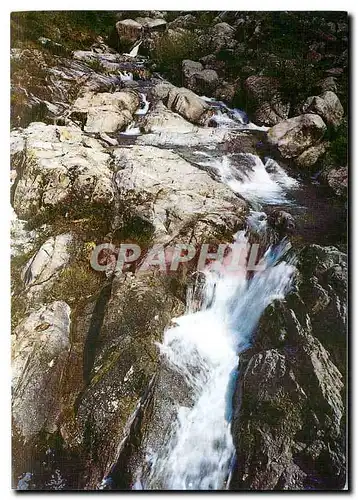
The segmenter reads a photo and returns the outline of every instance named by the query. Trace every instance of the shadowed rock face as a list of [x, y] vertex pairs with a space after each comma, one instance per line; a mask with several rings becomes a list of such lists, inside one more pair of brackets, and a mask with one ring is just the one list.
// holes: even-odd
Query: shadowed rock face
[[344, 389], [346, 341], [346, 312], [344, 306], [346, 295], [345, 255], [331, 247], [320, 247], [313, 245], [302, 252], [298, 266], [300, 271], [297, 290], [289, 295], [285, 301], [275, 303], [267, 309], [260, 322], [252, 350], [246, 353], [241, 364], [240, 385], [234, 399], [236, 409], [233, 425], [233, 435], [237, 451], [237, 464], [231, 489], [252, 489], [267, 490], [342, 489], [345, 484], [345, 402]]

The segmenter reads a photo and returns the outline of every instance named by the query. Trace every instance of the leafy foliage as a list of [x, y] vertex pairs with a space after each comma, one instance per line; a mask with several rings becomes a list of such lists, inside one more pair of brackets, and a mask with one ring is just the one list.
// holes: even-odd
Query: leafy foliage
[[116, 20], [115, 12], [111, 11], [30, 11], [26, 12], [13, 12], [11, 15], [11, 47], [21, 47], [35, 41], [40, 37], [47, 37], [72, 49], [81, 48], [86, 48], [95, 40], [98, 35], [107, 36], [115, 24]]
[[332, 129], [330, 132], [330, 146], [329, 150], [326, 155], [325, 159], [325, 163], [332, 165], [343, 166], [347, 165], [348, 159], [348, 122], [346, 117], [340, 126], [335, 130]]
[[182, 85], [182, 63], [183, 59], [189, 59], [196, 60], [202, 56], [198, 36], [192, 32], [186, 32], [174, 35], [167, 33], [156, 40], [153, 50], [151, 52], [151, 57], [158, 71], [169, 78], [175, 85]]

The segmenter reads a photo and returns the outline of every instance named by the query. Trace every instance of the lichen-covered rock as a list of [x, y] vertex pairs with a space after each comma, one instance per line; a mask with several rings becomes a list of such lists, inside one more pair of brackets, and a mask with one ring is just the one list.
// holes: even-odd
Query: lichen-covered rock
[[344, 110], [342, 105], [339, 99], [335, 93], [331, 91], [327, 91], [319, 96], [313, 96], [308, 98], [302, 107], [302, 113], [311, 113], [316, 114], [322, 117], [326, 124], [331, 126], [338, 127], [341, 123], [343, 119], [344, 115]]
[[22, 155], [22, 161], [17, 160], [18, 179], [14, 186], [13, 203], [15, 211], [20, 218], [30, 219], [49, 210], [61, 207], [75, 209], [76, 204], [93, 203], [109, 204], [113, 199], [114, 192], [110, 167], [110, 156], [96, 139], [84, 135], [82, 131], [76, 127], [64, 127], [35, 122], [21, 132], [23, 138], [22, 151], [16, 146], [13, 154]]
[[290, 103], [284, 103], [281, 98], [277, 97], [273, 97], [270, 102], [265, 102], [259, 105], [254, 114], [254, 120], [257, 125], [264, 125], [271, 126], [275, 125], [280, 122], [284, 119], [288, 118], [290, 107]]
[[327, 148], [327, 143], [321, 143], [311, 147], [307, 149], [297, 157], [293, 160], [298, 167], [304, 167], [308, 168], [314, 165], [318, 161], [319, 157], [323, 155]]
[[209, 38], [209, 44], [213, 51], [218, 51], [223, 48], [230, 49], [234, 48], [236, 44], [235, 35], [235, 29], [226, 22], [220, 22], [212, 27], [208, 34]]
[[55, 237], [49, 238], [23, 268], [21, 275], [25, 286], [29, 287], [28, 294], [32, 297], [36, 296], [42, 293], [51, 286], [61, 270], [67, 265], [70, 259], [70, 245], [73, 239], [71, 234], [62, 234]]
[[323, 177], [325, 181], [333, 190], [338, 196], [346, 197], [348, 190], [348, 167], [342, 167], [338, 168], [334, 168], [324, 173]]
[[289, 213], [283, 210], [278, 209], [274, 209], [273, 211], [269, 213], [268, 218], [268, 222], [280, 235], [282, 237], [287, 234], [291, 234], [295, 231], [296, 225], [293, 216]]
[[[54, 123], [54, 119], [63, 121], [71, 105], [82, 90], [86, 89], [93, 91], [108, 91], [113, 89], [119, 82], [118, 76], [114, 74], [104, 74], [99, 70], [95, 71], [90, 65], [88, 58], [80, 60], [51, 54], [47, 51], [42, 51], [35, 49], [11, 49], [12, 76], [11, 97], [11, 125], [25, 127], [31, 122], [45, 121], [49, 123]], [[102, 61], [99, 66], [105, 65], [114, 69], [113, 54], [99, 54], [92, 53], [94, 57], [99, 55]]]
[[143, 28], [148, 30], [149, 31], [165, 31], [167, 23], [166, 23], [165, 19], [161, 18], [142, 17], [138, 17], [135, 22], [139, 22], [142, 26]]
[[326, 130], [326, 126], [321, 117], [315, 114], [304, 114], [285, 120], [270, 128], [267, 134], [268, 143], [279, 151], [284, 158], [290, 158], [297, 157], [307, 149], [317, 144], [323, 136]]
[[102, 53], [91, 50], [78, 50], [73, 52], [73, 59], [77, 60], [92, 64], [93, 65], [97, 64], [99, 68], [103, 67], [104, 70], [111, 71], [118, 71], [122, 68], [121, 61], [121, 56], [108, 52]]
[[111, 46], [120, 52], [128, 51], [134, 43], [140, 40], [142, 35], [145, 34], [147, 38], [160, 33], [166, 31], [167, 25], [165, 19], [157, 17], [154, 18], [145, 16], [147, 17], [139, 17], [134, 20], [132, 19], [126, 19], [118, 21], [110, 36], [109, 42]]
[[20, 323], [13, 333], [12, 344], [12, 384], [13, 390], [12, 413], [16, 427], [23, 439], [27, 440], [41, 431], [54, 432], [57, 427], [57, 421], [60, 411], [60, 399], [59, 395], [61, 376], [67, 359], [67, 355], [70, 345], [69, 337], [70, 329], [70, 308], [65, 302], [56, 301], [37, 310], [32, 313]]
[[280, 86], [279, 80], [277, 78], [265, 76], [252, 75], [245, 80], [244, 86], [247, 92], [249, 97], [257, 103], [260, 104], [266, 101], [270, 101], [279, 92]]
[[[128, 273], [124, 276], [115, 277], [112, 284], [107, 284], [78, 317], [73, 333], [73, 341], [70, 360], [63, 375], [64, 380], [62, 398], [63, 416], [59, 423], [61, 434], [66, 444], [72, 448], [80, 448], [85, 459], [86, 487], [90, 489], [97, 489], [100, 483], [113, 465], [118, 461], [121, 472], [118, 482], [124, 489], [128, 488], [125, 463], [126, 456], [121, 456], [121, 451], [126, 440], [132, 439], [131, 421], [148, 386], [156, 371], [159, 358], [159, 351], [155, 343], [161, 340], [162, 333], [169, 324], [173, 314], [182, 314], [184, 307], [183, 303], [173, 294], [168, 282], [164, 278], [150, 272], [139, 274]], [[75, 413], [72, 409], [75, 404]]]
[[159, 102], [155, 107], [150, 110], [143, 121], [142, 126], [144, 133], [175, 133], [179, 134], [184, 133], [193, 133], [198, 129], [195, 125], [187, 121], [180, 115], [169, 110], [163, 103]]
[[[211, 146], [214, 144], [218, 144], [225, 143], [226, 141], [231, 139], [230, 131], [223, 128], [214, 128], [210, 127], [206, 128], [197, 127], [195, 133], [189, 132], [185, 132], [188, 126], [182, 122], [180, 125], [181, 132], [170, 130], [157, 134], [153, 133], [140, 135], [136, 141], [136, 144], [160, 147], [177, 146], [194, 147], [199, 146]], [[173, 121], [171, 117], [169, 121]]]
[[290, 104], [284, 101], [280, 93], [280, 83], [278, 79], [272, 77], [252, 75], [245, 80], [244, 87], [246, 91], [248, 99], [254, 109], [254, 121], [259, 125], [266, 125], [271, 126], [276, 124], [283, 120], [288, 118], [290, 108]]
[[242, 200], [238, 199], [232, 191], [221, 183], [213, 180], [206, 172], [195, 167], [173, 152], [149, 146], [133, 146], [126, 149], [119, 149], [115, 151], [115, 161], [118, 171], [116, 175], [116, 182], [121, 196], [125, 198], [130, 195], [136, 197], [132, 209], [136, 215], [152, 224], [155, 230], [157, 238], [161, 237], [165, 241], [171, 239], [180, 232], [183, 238], [185, 234], [190, 233], [192, 238], [198, 238], [201, 234], [214, 235], [224, 231], [231, 231], [242, 223], [247, 204]]
[[201, 95], [210, 96], [214, 95], [215, 91], [219, 84], [219, 79], [218, 75], [216, 71], [212, 69], [205, 69], [201, 71], [193, 74], [190, 78], [188, 83], [188, 87], [192, 90]]
[[236, 92], [240, 85], [240, 82], [238, 78], [234, 83], [230, 83], [225, 81], [222, 81], [216, 89], [214, 94], [215, 98], [224, 102], [229, 105], [231, 104], [235, 97]]
[[182, 61], [182, 69], [185, 80], [186, 79], [190, 78], [193, 74], [197, 73], [203, 70], [203, 66], [200, 62], [194, 61], [187, 59], [186, 59]]
[[136, 41], [139, 37], [141, 33], [142, 29], [142, 24], [132, 19], [125, 19], [117, 22], [115, 27], [118, 39], [118, 48], [127, 48]]
[[169, 23], [169, 27], [172, 29], [182, 28], [186, 29], [190, 29], [194, 28], [197, 21], [196, 20], [195, 16], [191, 14], [185, 14], [187, 15], [180, 16], [176, 18], [176, 19]]
[[211, 96], [215, 91], [219, 84], [219, 78], [217, 72], [213, 69], [203, 69], [202, 63], [198, 62], [189, 60], [183, 60], [182, 64], [182, 68], [184, 80], [184, 85], [191, 90], [197, 93], [197, 94]]
[[165, 81], [161, 81], [155, 85], [150, 89], [149, 95], [152, 100], [166, 100], [168, 97], [170, 90], [171, 90], [176, 87], [175, 86], [169, 82]]
[[335, 93], [337, 93], [337, 87], [336, 80], [335, 78], [331, 76], [332, 77], [327, 77], [320, 81], [317, 85], [318, 89], [322, 92], [331, 91]]

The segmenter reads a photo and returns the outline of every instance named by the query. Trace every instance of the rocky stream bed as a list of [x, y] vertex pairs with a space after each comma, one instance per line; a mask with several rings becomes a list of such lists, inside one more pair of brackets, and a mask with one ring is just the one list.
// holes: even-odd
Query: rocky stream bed
[[[254, 112], [234, 106], [228, 95], [232, 81], [223, 81], [211, 53], [200, 61], [182, 60], [183, 86], [174, 85], [151, 65], [150, 46], [163, 35], [177, 37], [193, 23], [189, 13], [167, 23], [160, 12], [117, 22], [115, 43], [98, 43], [87, 50], [66, 51], [47, 38], [39, 42], [39, 48], [11, 49], [12, 62], [31, 71], [40, 66], [47, 85], [21, 88], [14, 83], [14, 91], [24, 99], [13, 108], [14, 125], [11, 132], [12, 273], [13, 437], [13, 488], [35, 490], [225, 489], [230, 490], [339, 490], [346, 485], [347, 275], [346, 211], [347, 169], [345, 164], [321, 173], [314, 167], [328, 148], [327, 131], [341, 124], [345, 114], [334, 79], [328, 72], [316, 95], [311, 95], [295, 110], [282, 98], [274, 80], [259, 74], [246, 75], [245, 87], [256, 107]], [[97, 244], [135, 242], [144, 248], [179, 243], [231, 243], [236, 240], [259, 243], [265, 263], [264, 272], [232, 276], [209, 270], [199, 274], [189, 264], [170, 274], [153, 268], [141, 273], [134, 265], [122, 274], [114, 272], [109, 254], [103, 262], [110, 265], [106, 273], [92, 270], [89, 257]], [[246, 17], [225, 20], [225, 13], [208, 28], [214, 55], [224, 47], [238, 50], [236, 34]], [[139, 39], [145, 49], [134, 57], [128, 54]]]

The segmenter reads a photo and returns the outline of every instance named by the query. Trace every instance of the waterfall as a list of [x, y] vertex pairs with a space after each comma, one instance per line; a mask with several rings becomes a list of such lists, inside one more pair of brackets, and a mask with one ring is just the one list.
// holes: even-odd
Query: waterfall
[[[250, 345], [255, 328], [264, 309], [275, 299], [284, 297], [291, 284], [295, 269], [293, 262], [285, 262], [281, 260], [290, 246], [286, 241], [274, 248], [269, 248], [263, 257], [263, 269], [248, 280], [246, 268], [233, 274], [223, 268], [218, 270], [216, 265], [205, 272], [205, 283], [202, 293], [202, 305], [196, 313], [193, 298], [196, 294], [191, 289], [188, 295], [187, 314], [173, 320], [174, 326], [165, 332], [163, 342], [159, 346], [164, 363], [180, 374], [185, 381], [191, 396], [192, 406], [177, 406], [177, 421], [173, 423], [169, 441], [151, 459], [151, 469], [148, 479], [137, 480], [133, 488], [180, 490], [216, 490], [224, 488], [234, 454], [230, 425], [232, 413], [232, 399], [234, 392], [240, 353]], [[248, 242], [245, 234], [241, 231], [237, 236], [241, 241]]]
[[136, 126], [135, 122], [131, 122], [127, 127], [125, 131], [120, 132], [120, 135], [125, 136], [135, 136], [140, 134], [140, 130], [139, 127]]
[[298, 182], [287, 175], [283, 169], [273, 159], [268, 159], [265, 164], [262, 161], [258, 156], [248, 153], [236, 153], [238, 154], [226, 155], [219, 158], [210, 159], [204, 162], [199, 163], [201, 166], [213, 168], [217, 173], [221, 181], [226, 184], [235, 192], [252, 202], [264, 202], [268, 204], [289, 203], [285, 190], [288, 188], [292, 189], [298, 187]]

